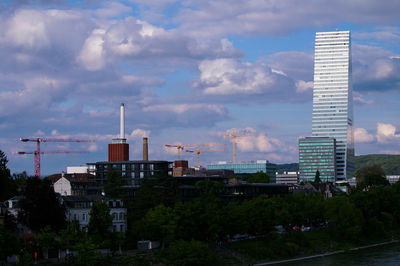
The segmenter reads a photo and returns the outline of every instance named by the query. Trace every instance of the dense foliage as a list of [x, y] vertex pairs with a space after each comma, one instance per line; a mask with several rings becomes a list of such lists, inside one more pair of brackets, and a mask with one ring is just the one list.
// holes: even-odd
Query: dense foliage
[[35, 231], [39, 231], [45, 227], [49, 226], [58, 231], [59, 230], [65, 228], [65, 208], [61, 203], [50, 183], [48, 180], [43, 180], [36, 178], [29, 178], [27, 181], [24, 197], [20, 202], [21, 206], [21, 210], [18, 217], [20, 222]]
[[15, 189], [15, 185], [10, 175], [10, 171], [7, 166], [8, 161], [7, 157], [4, 152], [0, 150], [0, 202], [8, 199], [11, 198], [14, 193]]

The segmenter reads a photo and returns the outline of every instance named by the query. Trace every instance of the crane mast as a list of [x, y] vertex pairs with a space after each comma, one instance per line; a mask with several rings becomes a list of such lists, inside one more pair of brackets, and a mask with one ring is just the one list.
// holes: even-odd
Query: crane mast
[[220, 149], [222, 150], [193, 150], [195, 151], [191, 150], [186, 150], [186, 152], [191, 153], [196, 153], [196, 159], [197, 167], [200, 167], [199, 158], [200, 153], [217, 152], [225, 152], [228, 150], [224, 149]]
[[176, 148], [177, 150], [177, 154], [178, 160], [181, 160], [181, 150], [184, 150], [185, 147], [191, 147], [195, 148], [196, 147], [209, 146], [226, 145], [226, 144], [213, 143], [210, 143], [206, 144], [175, 144], [173, 145], [169, 144], [165, 144], [165, 147], [170, 148]]
[[253, 134], [236, 134], [235, 129], [233, 129], [232, 133], [226, 134], [225, 133], [224, 138], [232, 138], [232, 142], [233, 158], [233, 163], [236, 163], [236, 138], [239, 137], [256, 136], [268, 136], [268, 134], [267, 133]]

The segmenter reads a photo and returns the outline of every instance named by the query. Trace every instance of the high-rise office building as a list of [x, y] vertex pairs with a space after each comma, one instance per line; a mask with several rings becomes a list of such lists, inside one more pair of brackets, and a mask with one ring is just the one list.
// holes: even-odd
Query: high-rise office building
[[330, 182], [334, 183], [336, 180], [336, 145], [335, 138], [327, 137], [308, 137], [304, 138], [299, 138], [299, 170], [300, 174], [299, 179], [300, 182], [304, 182], [315, 181], [317, 170], [320, 174], [321, 181], [326, 182]]
[[353, 118], [352, 95], [352, 76], [350, 31], [335, 31], [333, 32], [317, 32], [315, 43], [314, 72], [313, 106], [312, 127], [312, 137], [332, 137], [336, 139], [336, 176], [337, 180], [346, 180], [347, 177], [350, 178], [354, 170], [354, 139]]

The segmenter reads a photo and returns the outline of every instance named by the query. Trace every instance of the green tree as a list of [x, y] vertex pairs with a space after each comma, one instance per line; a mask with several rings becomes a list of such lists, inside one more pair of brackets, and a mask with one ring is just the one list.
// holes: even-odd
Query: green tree
[[123, 182], [121, 172], [120, 172], [113, 169], [108, 172], [106, 182], [104, 186], [104, 191], [106, 195], [108, 198], [117, 199], [123, 199], [125, 196], [123, 187]]
[[317, 170], [315, 176], [314, 182], [317, 183], [321, 183], [320, 174], [319, 170]]
[[81, 265], [94, 266], [100, 263], [101, 263], [101, 259], [102, 259], [100, 254], [96, 252], [96, 250], [99, 246], [94, 243], [97, 243], [93, 241], [89, 238], [83, 238], [75, 244], [73, 248], [77, 252], [77, 256], [73, 258], [71, 265]]
[[52, 230], [50, 226], [46, 226], [45, 228], [41, 230], [39, 235], [38, 242], [39, 246], [42, 247], [45, 258], [49, 258], [48, 257], [49, 250], [57, 250], [60, 246], [60, 244], [59, 239], [55, 231]]
[[12, 178], [14, 181], [16, 189], [16, 194], [19, 195], [23, 195], [25, 192], [27, 184], [27, 181], [29, 178], [26, 171], [24, 171], [20, 173], [13, 173]]
[[141, 180], [140, 187], [136, 194], [134, 203], [128, 206], [129, 220], [128, 222], [132, 223], [139, 220], [145, 216], [147, 212], [158, 205], [162, 204], [168, 207], [172, 207], [175, 203], [180, 201], [178, 182], [173, 178], [166, 176], [159, 175], [153, 178], [148, 177]]
[[57, 231], [65, 228], [66, 223], [65, 218], [65, 208], [57, 197], [49, 181], [36, 178], [27, 179], [27, 186], [24, 195], [24, 197], [21, 201], [21, 210], [18, 218], [20, 222], [37, 232], [48, 225], [52, 228]]
[[171, 207], [166, 207], [161, 204], [148, 212], [144, 218], [140, 222], [136, 224], [137, 233], [141, 239], [148, 240], [160, 240], [164, 243], [173, 241], [175, 239], [175, 235], [177, 227], [178, 216]]
[[110, 214], [110, 209], [108, 205], [104, 202], [99, 201], [94, 203], [91, 209], [90, 214], [90, 218], [88, 226], [88, 231], [89, 235], [95, 239], [100, 241], [108, 238], [110, 234], [109, 230], [112, 225], [113, 218]]
[[15, 195], [15, 186], [13, 180], [12, 180], [10, 175], [10, 171], [7, 166], [8, 161], [7, 157], [4, 152], [0, 150], [0, 201], [3, 201], [8, 199]]
[[186, 241], [180, 240], [171, 244], [170, 249], [163, 251], [163, 256], [166, 261], [167, 265], [175, 266], [190, 266], [211, 265], [215, 265], [217, 257], [215, 255], [209, 248], [205, 243], [198, 241]]
[[212, 241], [223, 238], [224, 226], [227, 222], [223, 220], [224, 216], [223, 202], [219, 198], [213, 195], [204, 195], [193, 199], [189, 202], [181, 203], [177, 203], [174, 209], [178, 219], [178, 226], [176, 239], [184, 239], [188, 240], [193, 239], [205, 241]]
[[249, 175], [244, 178], [248, 183], [269, 183], [270, 181], [270, 177], [265, 173], [261, 171], [258, 171], [257, 173]]
[[66, 229], [61, 230], [60, 233], [60, 244], [61, 248], [66, 249], [73, 249], [73, 248], [81, 239], [85, 237], [85, 235], [80, 229], [79, 221], [75, 220], [68, 222]]
[[333, 197], [328, 199], [324, 202], [325, 216], [331, 224], [330, 228], [331, 236], [335, 238], [342, 238], [350, 240], [356, 240], [361, 234], [364, 221], [361, 211], [353, 204], [346, 195]]
[[224, 186], [220, 182], [209, 180], [211, 179], [206, 179], [204, 180], [203, 180], [196, 182], [195, 186], [196, 188], [200, 193], [200, 195], [212, 195], [216, 196], [222, 194], [224, 191]]
[[8, 258], [7, 257], [13, 254], [17, 254], [20, 249], [19, 241], [18, 240], [15, 235], [13, 231], [6, 228], [4, 225], [0, 224], [0, 261], [4, 261]]
[[357, 170], [356, 175], [357, 183], [357, 188], [360, 189], [368, 189], [373, 186], [377, 186], [381, 185], [385, 186], [390, 184], [386, 178], [386, 176], [381, 166], [379, 165], [371, 165], [373, 166], [368, 166], [361, 169]]

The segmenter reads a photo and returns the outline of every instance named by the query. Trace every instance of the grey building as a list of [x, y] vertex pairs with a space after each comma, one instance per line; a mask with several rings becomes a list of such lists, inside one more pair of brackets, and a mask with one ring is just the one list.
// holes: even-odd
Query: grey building
[[137, 186], [140, 184], [140, 180], [146, 177], [154, 177], [158, 175], [172, 176], [172, 162], [166, 161], [135, 160], [137, 161], [108, 161], [92, 163], [88, 163], [89, 166], [94, 166], [95, 175], [94, 179], [96, 182], [96, 186], [103, 187], [106, 181], [108, 173], [113, 170], [118, 172], [122, 175], [124, 182], [126, 186]]
[[276, 183], [279, 184], [298, 184], [299, 182], [299, 172], [291, 172], [285, 171], [281, 173], [276, 172]]

